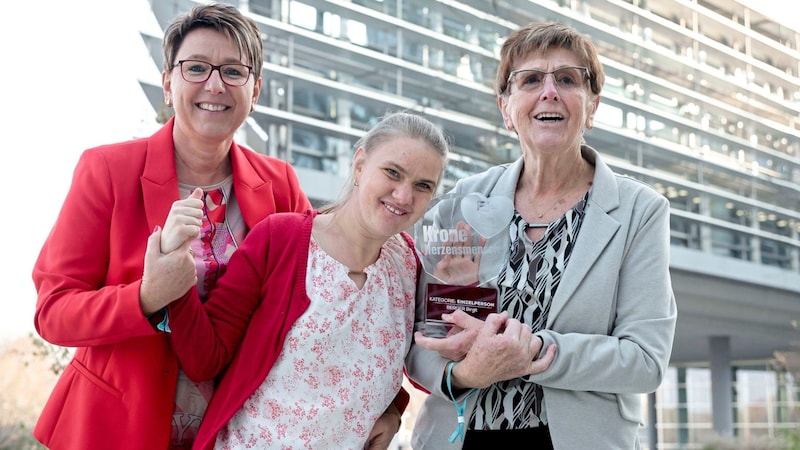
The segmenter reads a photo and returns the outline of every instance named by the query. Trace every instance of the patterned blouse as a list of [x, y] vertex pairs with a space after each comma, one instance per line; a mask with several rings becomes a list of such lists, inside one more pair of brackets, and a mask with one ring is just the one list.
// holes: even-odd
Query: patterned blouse
[[365, 269], [368, 278], [360, 291], [348, 275], [348, 268], [325, 253], [312, 237], [309, 254], [306, 287], [311, 303], [308, 309], [293, 325], [286, 338], [280, 355], [265, 380], [219, 433], [215, 449], [254, 448], [290, 450], [307, 449], [362, 449], [375, 422], [391, 403], [400, 389], [403, 378], [403, 363], [412, 338], [416, 277], [416, 263], [413, 252], [402, 238], [396, 236], [385, 242], [377, 261]]
[[[508, 265], [502, 270], [497, 281], [501, 311], [508, 311], [510, 316], [530, 326], [534, 333], [545, 328], [552, 299], [557, 290], [563, 273], [569, 260], [582, 223], [589, 194], [588, 191], [583, 199], [556, 221], [549, 224], [543, 238], [533, 243], [525, 232], [530, 226], [516, 210], [509, 228], [511, 243]], [[469, 429], [484, 430], [499, 430], [529, 428], [547, 424], [542, 387], [517, 378], [494, 384], [480, 391], [469, 424]]]

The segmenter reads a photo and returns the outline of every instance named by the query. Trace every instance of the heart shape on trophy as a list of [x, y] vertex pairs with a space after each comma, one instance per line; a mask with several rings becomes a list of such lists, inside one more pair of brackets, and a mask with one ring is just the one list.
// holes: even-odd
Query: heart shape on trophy
[[502, 196], [495, 196], [488, 198], [480, 193], [469, 193], [461, 199], [461, 212], [466, 222], [472, 229], [476, 231], [483, 237], [487, 239], [494, 236], [505, 229], [513, 218], [513, 213], [514, 207], [513, 203], [509, 198]]

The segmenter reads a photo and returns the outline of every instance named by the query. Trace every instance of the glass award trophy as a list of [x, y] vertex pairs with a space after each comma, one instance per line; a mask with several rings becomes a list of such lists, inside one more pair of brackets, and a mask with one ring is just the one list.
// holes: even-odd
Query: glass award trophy
[[442, 314], [461, 310], [473, 316], [483, 320], [491, 313], [498, 311], [498, 296], [496, 288], [488, 284], [497, 277], [505, 262], [506, 245], [486, 245], [503, 237], [513, 216], [513, 203], [510, 198], [500, 196], [486, 197], [479, 193], [464, 194], [447, 194], [435, 199], [424, 215], [414, 226], [414, 240], [423, 268], [424, 273], [419, 282], [424, 284], [419, 291], [424, 297], [424, 335], [434, 337], [445, 337], [451, 328], [450, 324], [442, 320]]

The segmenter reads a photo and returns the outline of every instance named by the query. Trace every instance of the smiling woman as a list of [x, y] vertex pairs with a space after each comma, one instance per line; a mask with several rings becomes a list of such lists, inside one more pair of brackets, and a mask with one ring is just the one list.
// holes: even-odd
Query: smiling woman
[[[56, 219], [42, 246], [32, 270], [37, 293], [34, 323], [40, 336], [52, 344], [75, 348], [75, 361], [67, 366], [36, 424], [33, 435], [52, 450], [105, 448], [109, 441], [122, 441], [129, 449], [169, 448], [190, 445], [214, 384], [195, 385], [184, 377], [168, 342], [166, 312], [149, 308], [154, 298], [174, 296], [176, 289], [196, 286], [206, 295], [215, 285], [237, 245], [257, 221], [277, 211], [303, 211], [310, 206], [291, 167], [286, 162], [247, 150], [236, 143], [232, 135], [245, 119], [260, 91], [261, 79], [248, 74], [245, 84], [230, 86], [214, 70], [207, 82], [187, 82], [175, 66], [180, 59], [198, 59], [215, 65], [244, 64], [259, 68], [264, 58], [259, 27], [233, 6], [209, 3], [175, 19], [164, 33], [164, 97], [175, 106], [175, 116], [154, 132], [133, 140], [142, 117], [129, 117], [117, 111], [138, 111], [127, 92], [142, 94], [136, 79], [135, 52], [110, 42], [107, 28], [130, 22], [128, 17], [104, 20], [102, 26], [87, 34], [87, 43], [108, 42], [108, 47], [93, 47], [95, 54], [77, 55], [80, 44], [53, 57], [55, 68], [63, 69], [63, 78], [49, 79], [43, 86], [55, 87], [58, 94], [80, 94], [86, 98], [56, 102], [61, 114], [79, 117], [87, 133], [109, 141], [86, 144], [71, 172], [66, 164], [57, 167], [73, 176]], [[207, 220], [192, 257], [187, 247], [181, 255], [191, 260], [193, 275], [157, 284], [143, 277], [142, 255], [150, 233], [161, 226], [172, 201], [196, 187], [203, 192]], [[107, 137], [111, 124], [102, 121], [107, 117], [131, 127], [124, 135]], [[271, 190], [255, 192], [253, 186], [269, 185]], [[63, 150], [61, 141], [47, 147]], [[62, 73], [44, 70], [48, 78]], [[108, 387], [105, 391], [90, 388], [99, 384]], [[131, 42], [142, 42], [134, 31]]]
[[[417, 331], [405, 365], [409, 376], [431, 392], [420, 410], [413, 429], [412, 446], [418, 450], [513, 448], [520, 439], [539, 449], [638, 448], [637, 421], [641, 421], [637, 393], [655, 391], [666, 369], [674, 335], [676, 308], [668, 271], [669, 209], [667, 200], [652, 188], [613, 173], [596, 150], [583, 143], [583, 131], [592, 128], [604, 81], [603, 68], [592, 40], [567, 24], [529, 23], [510, 34], [502, 46], [496, 78], [497, 103], [506, 127], [519, 135], [521, 158], [458, 181], [448, 195], [481, 194], [481, 203], [501, 197], [511, 206], [498, 228], [489, 230], [479, 258], [442, 258], [431, 277], [427, 270], [420, 284], [437, 283], [438, 273], [452, 274], [451, 265], [462, 267], [458, 274], [473, 273], [472, 279], [459, 278], [458, 284], [491, 288], [497, 299], [497, 312], [480, 321], [460, 309], [440, 316], [450, 329], [445, 337], [425, 336], [425, 296], [417, 299]], [[463, 214], [468, 226], [480, 222]]]

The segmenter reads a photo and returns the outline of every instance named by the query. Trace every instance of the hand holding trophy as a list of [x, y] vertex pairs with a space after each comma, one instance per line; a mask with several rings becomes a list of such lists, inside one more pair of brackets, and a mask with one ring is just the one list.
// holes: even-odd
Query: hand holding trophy
[[452, 325], [442, 320], [442, 314], [461, 310], [472, 316], [483, 320], [491, 313], [498, 311], [497, 289], [489, 285], [499, 274], [504, 259], [502, 254], [487, 253], [488, 248], [501, 249], [494, 253], [505, 251], [500, 246], [486, 247], [487, 240], [497, 237], [500, 232], [507, 229], [513, 215], [513, 203], [507, 197], [497, 196], [488, 199], [480, 193], [450, 194], [440, 197], [428, 210], [414, 228], [414, 238], [423, 265], [424, 275], [421, 280], [424, 284], [425, 336], [438, 337], [446, 336]]

